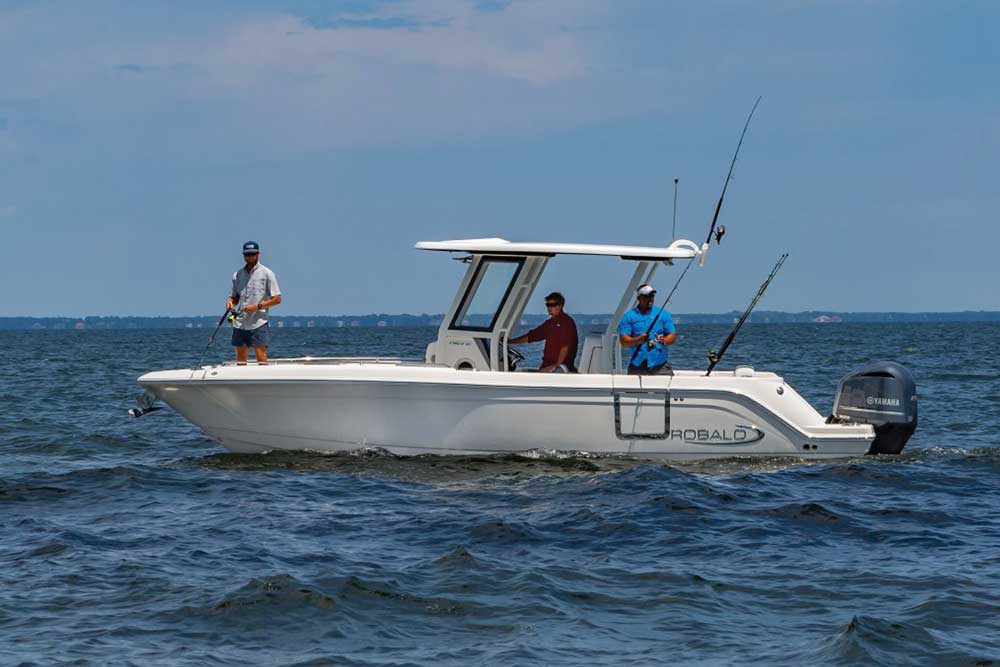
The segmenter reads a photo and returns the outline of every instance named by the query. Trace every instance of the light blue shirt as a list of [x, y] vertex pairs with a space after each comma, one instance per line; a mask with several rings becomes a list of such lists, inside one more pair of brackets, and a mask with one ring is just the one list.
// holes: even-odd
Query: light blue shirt
[[275, 275], [273, 271], [259, 262], [250, 273], [245, 266], [233, 274], [230, 297], [239, 296], [238, 311], [233, 324], [236, 329], [253, 330], [267, 323], [267, 311], [256, 311], [252, 313], [246, 313], [241, 310], [243, 306], [250, 303], [256, 304], [261, 301], [282, 294]]
[[[643, 315], [635, 306], [623, 315], [618, 327], [618, 333], [634, 337], [644, 334], [650, 326], [658, 312], [660, 314], [653, 329], [650, 333], [649, 339], [653, 340], [658, 335], [664, 335], [675, 333], [675, 326], [671, 315], [668, 311], [651, 307], [649, 311]], [[627, 349], [630, 355], [635, 354], [634, 358], [630, 357], [630, 365], [640, 367], [644, 365], [650, 368], [658, 367], [668, 362], [669, 354], [667, 346], [657, 342], [654, 347], [649, 348], [646, 343], [639, 344], [637, 353], [635, 347]]]

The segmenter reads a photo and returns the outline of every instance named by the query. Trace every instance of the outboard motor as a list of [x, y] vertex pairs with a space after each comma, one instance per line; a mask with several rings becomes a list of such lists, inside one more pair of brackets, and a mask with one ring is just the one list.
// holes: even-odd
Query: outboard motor
[[873, 424], [876, 436], [867, 454], [899, 454], [916, 428], [918, 423], [916, 386], [912, 375], [905, 367], [895, 362], [879, 361], [870, 363], [852, 372], [842, 379], [839, 385], [830, 421]]

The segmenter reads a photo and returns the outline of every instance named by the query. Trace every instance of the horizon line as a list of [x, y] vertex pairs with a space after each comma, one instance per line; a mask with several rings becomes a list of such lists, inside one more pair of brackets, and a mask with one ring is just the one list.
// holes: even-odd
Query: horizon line
[[[805, 310], [756, 310], [755, 314], [770, 313], [784, 315], [826, 314], [831, 315], [886, 315], [890, 314], [919, 315], [1000, 314], [1000, 310], [987, 309], [941, 310], [861, 310], [857, 311], [849, 310], [815, 309]], [[0, 315], [0, 320], [20, 319], [39, 320], [47, 319], [82, 320], [97, 318], [142, 319], [173, 319], [216, 318], [218, 314], [159, 315], [105, 314], [69, 315]], [[423, 318], [444, 317], [447, 313], [383, 312], [348, 314], [299, 314], [295, 313], [270, 315], [272, 319], [289, 318], [338, 318], [343, 319], [377, 317], [418, 317]], [[717, 316], [743, 312], [737, 309], [723, 311], [669, 311], [676, 316]], [[611, 316], [612, 312], [593, 312], [577, 311], [578, 316]], [[548, 314], [537, 312], [524, 312], [521, 316], [544, 316]]]

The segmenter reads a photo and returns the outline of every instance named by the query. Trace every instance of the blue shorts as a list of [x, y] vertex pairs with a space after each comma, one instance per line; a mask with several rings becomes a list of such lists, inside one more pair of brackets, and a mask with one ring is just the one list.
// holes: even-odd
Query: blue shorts
[[234, 328], [232, 335], [232, 345], [235, 347], [258, 347], [267, 348], [269, 336], [269, 325], [266, 323], [255, 329], [245, 330], [247, 329]]

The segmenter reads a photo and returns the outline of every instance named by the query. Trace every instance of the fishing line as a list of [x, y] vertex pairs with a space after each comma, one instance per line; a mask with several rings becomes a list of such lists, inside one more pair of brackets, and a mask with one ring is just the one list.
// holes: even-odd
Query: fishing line
[[[736, 148], [717, 204], [706, 240], [702, 247], [701, 255], [703, 259], [710, 246], [713, 235], [715, 235], [717, 245], [721, 243], [721, 239], [725, 232], [725, 226], [719, 226], [717, 231], [717, 223], [728, 186], [731, 180], [737, 158], [752, 118], [762, 98], [760, 95], [755, 102], [747, 118]], [[656, 343], [648, 339], [660, 316], [688, 271], [696, 256], [692, 256], [651, 323], [645, 332], [647, 348], [652, 349]], [[674, 235], [676, 222], [676, 204], [677, 180], [675, 177], [674, 224]], [[633, 363], [640, 349], [639, 345], [636, 345], [629, 363]]]
[[227, 308], [220, 319], [211, 336], [197, 364], [191, 369], [194, 370], [200, 368], [205, 356], [212, 345], [219, 330], [230, 315], [236, 313], [236, 307], [240, 299], [240, 295], [237, 294], [234, 299], [233, 306]]

